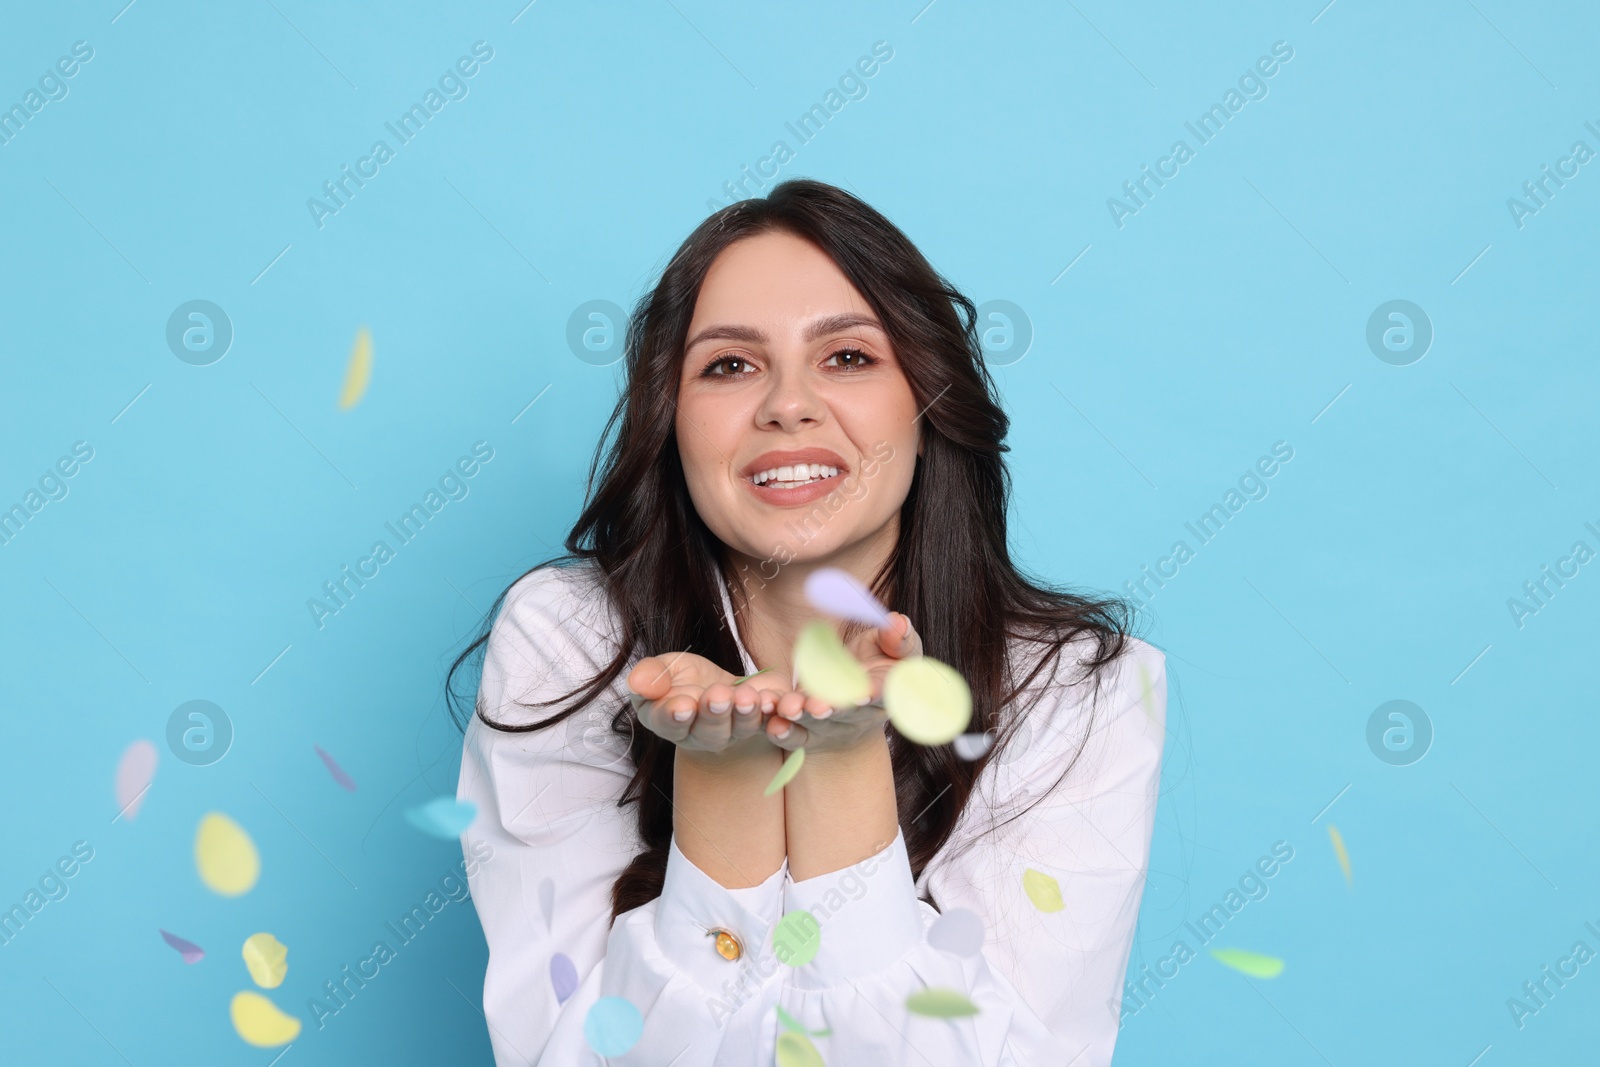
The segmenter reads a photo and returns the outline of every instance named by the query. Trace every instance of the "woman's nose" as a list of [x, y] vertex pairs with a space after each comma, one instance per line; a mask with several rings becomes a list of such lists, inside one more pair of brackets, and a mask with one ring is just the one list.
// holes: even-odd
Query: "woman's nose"
[[788, 431], [796, 430], [809, 423], [820, 423], [825, 419], [826, 408], [804, 372], [789, 369], [773, 371], [769, 378], [769, 387], [758, 414], [760, 424]]

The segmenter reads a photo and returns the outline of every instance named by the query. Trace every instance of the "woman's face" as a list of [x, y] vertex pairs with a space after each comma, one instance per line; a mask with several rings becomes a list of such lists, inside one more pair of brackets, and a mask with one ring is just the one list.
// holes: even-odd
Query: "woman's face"
[[687, 335], [676, 418], [676, 437], [692, 503], [710, 530], [730, 549], [759, 562], [763, 579], [775, 577], [779, 566], [794, 561], [812, 562], [890, 547], [898, 533], [898, 513], [911, 484], [919, 441], [918, 408], [893, 346], [867, 301], [825, 253], [810, 242], [779, 230], [733, 242], [714, 260], [702, 284]]

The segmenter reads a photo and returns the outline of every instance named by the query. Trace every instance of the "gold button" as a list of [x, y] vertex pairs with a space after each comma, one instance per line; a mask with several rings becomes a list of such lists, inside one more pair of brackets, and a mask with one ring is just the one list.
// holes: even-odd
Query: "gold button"
[[741, 955], [741, 946], [736, 937], [727, 931], [718, 929], [710, 931], [707, 934], [714, 934], [716, 951], [724, 958], [730, 961], [737, 961]]

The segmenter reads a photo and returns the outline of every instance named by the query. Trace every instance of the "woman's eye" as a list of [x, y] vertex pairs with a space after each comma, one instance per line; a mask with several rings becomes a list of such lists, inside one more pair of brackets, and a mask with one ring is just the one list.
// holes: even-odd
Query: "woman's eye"
[[[740, 357], [724, 357], [709, 364], [704, 373], [710, 376], [733, 376], [748, 373], [750, 369], [749, 362]], [[718, 368], [733, 368], [725, 370]]]
[[835, 365], [850, 369], [859, 369], [875, 364], [877, 360], [858, 349], [850, 348], [844, 348], [833, 353], [829, 358], [828, 365]]

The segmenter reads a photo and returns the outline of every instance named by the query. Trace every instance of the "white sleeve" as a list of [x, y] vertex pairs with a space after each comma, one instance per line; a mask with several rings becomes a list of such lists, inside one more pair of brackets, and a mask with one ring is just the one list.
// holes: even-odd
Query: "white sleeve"
[[[643, 1034], [630, 1053], [605, 1059], [609, 1067], [667, 1061], [684, 1049], [675, 1067], [754, 1061], [733, 1046], [752, 1039], [761, 990], [777, 980], [752, 973], [753, 951], [732, 962], [719, 955], [708, 928], [725, 928], [744, 946], [763, 945], [779, 914], [786, 863], [760, 886], [727, 890], [686, 860], [673, 839], [661, 897], [621, 915], [609, 928], [612, 883], [641, 848], [633, 807], [616, 806], [635, 768], [626, 746], [603, 725], [624, 698], [623, 674], [611, 691], [557, 726], [522, 733], [495, 730], [475, 716], [467, 729], [457, 796], [479, 809], [463, 840], [481, 860], [469, 873], [471, 893], [489, 949], [482, 1005], [498, 1067], [545, 1067], [603, 1063], [584, 1035], [585, 1016], [600, 996], [624, 997], [642, 1014]], [[564, 695], [592, 677], [616, 650], [604, 632], [603, 598], [575, 578], [550, 569], [534, 572], [513, 587], [492, 627], [484, 660], [478, 707], [495, 721], [518, 724], [542, 720], [564, 705], [529, 710], [516, 704]]]
[[[927, 890], [944, 913], [967, 908], [983, 921], [982, 949], [969, 957], [933, 947], [926, 934], [941, 912], [917, 896], [902, 834], [876, 856], [843, 870], [785, 885], [784, 910], [806, 909], [819, 921], [821, 944], [812, 962], [787, 970], [779, 1002], [804, 1028], [830, 1032], [812, 1040], [827, 1062], [935, 1067], [1107, 1067], [1117, 1035], [1120, 998], [1147, 869], [1165, 730], [1166, 679], [1163, 653], [1136, 639], [1110, 669], [1094, 712], [1067, 687], [1054, 687], [1029, 714], [1031, 736], [1015, 738], [1024, 748], [1012, 762], [992, 761], [980, 776], [956, 830], [924, 875]], [[955, 990], [979, 1006], [977, 1015], [945, 1019], [910, 1013], [906, 997], [927, 986]], [[1063, 907], [1043, 912], [1024, 891], [1024, 872], [1029, 869], [1056, 881]], [[1081, 744], [1083, 753], [1060, 784], [1053, 786]]]

